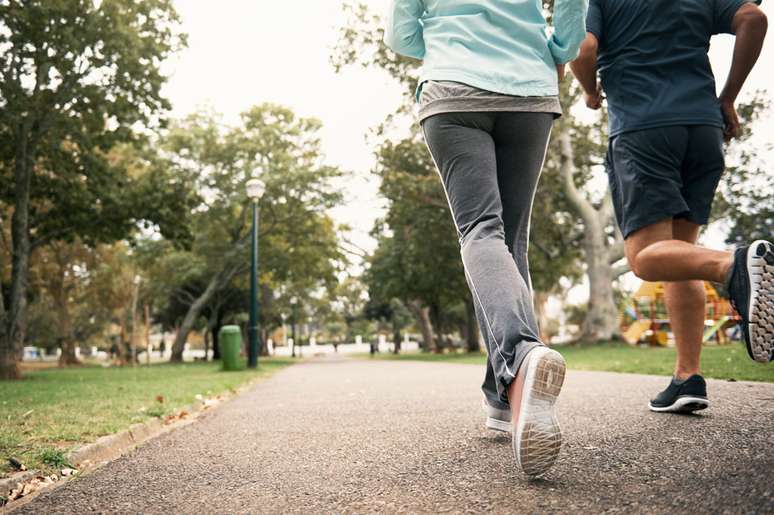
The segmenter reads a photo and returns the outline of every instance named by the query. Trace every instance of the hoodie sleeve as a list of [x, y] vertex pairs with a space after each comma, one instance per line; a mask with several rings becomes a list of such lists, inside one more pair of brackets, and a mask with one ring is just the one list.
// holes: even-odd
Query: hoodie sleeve
[[554, 5], [553, 18], [554, 32], [548, 42], [549, 48], [556, 64], [563, 64], [573, 60], [577, 57], [580, 46], [586, 35], [585, 20], [588, 7], [588, 0], [556, 0]]
[[387, 16], [387, 23], [385, 29], [384, 41], [391, 49], [400, 54], [417, 59], [423, 59], [425, 54], [425, 47], [423, 37], [423, 27], [421, 21], [425, 9], [423, 0], [392, 0]]

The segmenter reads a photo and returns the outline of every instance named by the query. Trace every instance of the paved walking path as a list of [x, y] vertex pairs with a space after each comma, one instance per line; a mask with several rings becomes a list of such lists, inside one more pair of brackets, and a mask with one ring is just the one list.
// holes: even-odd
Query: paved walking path
[[710, 381], [711, 408], [701, 416], [651, 414], [645, 407], [649, 396], [665, 385], [665, 378], [570, 371], [558, 406], [566, 438], [560, 461], [546, 479], [528, 482], [518, 475], [512, 460], [509, 436], [484, 430], [478, 386], [484, 372], [478, 366], [429, 363], [325, 359], [292, 366], [192, 424], [162, 436], [96, 472], [43, 495], [17, 511], [24, 513], [182, 513], [481, 512], [611, 511], [644, 512], [774, 512], [774, 385]]

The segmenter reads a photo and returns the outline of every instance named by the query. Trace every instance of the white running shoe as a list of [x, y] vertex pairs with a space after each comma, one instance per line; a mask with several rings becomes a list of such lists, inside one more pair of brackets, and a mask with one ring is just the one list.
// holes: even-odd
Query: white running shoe
[[559, 455], [562, 439], [561, 430], [554, 411], [556, 401], [564, 381], [566, 367], [564, 358], [557, 352], [545, 347], [538, 347], [528, 354], [523, 365], [526, 374], [517, 425], [513, 429], [512, 445], [516, 462], [527, 476], [540, 476], [551, 468]]

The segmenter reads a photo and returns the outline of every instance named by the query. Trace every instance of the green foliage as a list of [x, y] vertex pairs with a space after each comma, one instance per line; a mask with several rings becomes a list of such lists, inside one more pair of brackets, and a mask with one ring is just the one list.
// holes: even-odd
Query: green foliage
[[149, 417], [158, 418], [162, 418], [167, 414], [167, 410], [165, 406], [161, 404], [156, 404], [147, 409], [145, 412]]
[[319, 288], [330, 290], [337, 284], [336, 275], [346, 261], [338, 246], [337, 228], [327, 211], [343, 200], [332, 180], [342, 176], [341, 170], [323, 164], [319, 136], [320, 124], [317, 120], [297, 117], [290, 109], [264, 103], [243, 113], [240, 125], [226, 127], [214, 113], [200, 112], [172, 124], [160, 139], [162, 151], [174, 172], [200, 193], [196, 207], [182, 215], [189, 221], [192, 235], [188, 248], [175, 248], [172, 242], [145, 241], [138, 247], [140, 259], [145, 263], [155, 304], [160, 308], [167, 328], [181, 322], [196, 299], [202, 298], [212, 280], [217, 282], [215, 290], [206, 301], [206, 313], [220, 319], [235, 316], [247, 308], [244, 303], [249, 291], [247, 268], [250, 255], [251, 205], [246, 197], [245, 183], [258, 169], [267, 191], [260, 202], [259, 257], [262, 325], [267, 331], [281, 324], [281, 314], [289, 312], [288, 299], [293, 295], [307, 296]]
[[41, 462], [53, 468], [58, 469], [70, 466], [65, 451], [61, 449], [53, 448], [45, 448], [39, 452], [38, 458]]
[[110, 156], [117, 144], [140, 139], [134, 129], [139, 124], [152, 124], [156, 114], [169, 108], [168, 102], [160, 96], [160, 90], [165, 78], [160, 69], [161, 62], [184, 43], [184, 37], [176, 31], [178, 19], [171, 2], [164, 0], [137, 2], [126, 0], [106, 0], [97, 4], [89, 0], [11, 1], [0, 5], [0, 46], [3, 56], [0, 60], [0, 138], [5, 144], [0, 147], [0, 200], [13, 204], [15, 185], [9, 173], [25, 152], [37, 169], [32, 178], [30, 216], [33, 248], [55, 239], [68, 239], [78, 236], [85, 241], [112, 241], [122, 238], [134, 228], [138, 220], [156, 218], [144, 195], [153, 190], [163, 192], [167, 181], [157, 173], [140, 178], [130, 176], [122, 162]]
[[[751, 143], [751, 139], [756, 122], [772, 113], [772, 104], [764, 91], [757, 91], [749, 101], [739, 105], [737, 109], [740, 119], [742, 131], [740, 137], [727, 145], [727, 169], [722, 177], [717, 197], [713, 206], [712, 219], [725, 221], [730, 227], [726, 242], [730, 244], [745, 244], [757, 239], [769, 239], [774, 233], [774, 189], [772, 189], [770, 166], [762, 157], [761, 149]], [[774, 151], [774, 146], [770, 142], [765, 150]]]
[[[165, 79], [161, 69], [162, 62], [186, 41], [177, 30], [178, 19], [171, 0], [151, 0], [140, 2], [129, 0], [10, 0], [0, 3], [0, 212], [12, 212], [11, 284], [0, 312], [0, 377], [18, 378], [17, 362], [25, 331], [29, 258], [32, 251], [57, 240], [68, 242], [78, 239], [90, 245], [126, 238], [140, 222], [159, 225], [163, 231], [169, 227], [168, 218], [143, 202], [142, 181], [128, 175], [126, 169], [110, 159], [111, 150], [121, 143], [140, 141], [138, 129], [158, 124], [158, 115], [170, 107], [160, 92]], [[175, 188], [164, 200], [178, 201]]]

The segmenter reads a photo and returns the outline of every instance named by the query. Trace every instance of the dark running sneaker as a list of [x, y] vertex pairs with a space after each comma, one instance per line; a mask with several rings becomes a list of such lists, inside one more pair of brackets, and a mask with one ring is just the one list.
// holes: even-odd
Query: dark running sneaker
[[706, 383], [703, 377], [699, 375], [694, 375], [682, 382], [678, 382], [674, 377], [669, 385], [665, 390], [658, 394], [656, 398], [650, 401], [649, 406], [651, 411], [660, 412], [669, 412], [688, 413], [704, 409], [709, 406], [706, 390]]
[[766, 363], [774, 360], [774, 245], [764, 240], [758, 240], [748, 247], [742, 247], [736, 250], [732, 272], [728, 286], [731, 302], [742, 319], [742, 330], [748, 353], [753, 360]]

